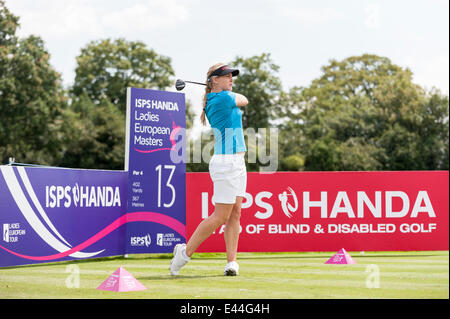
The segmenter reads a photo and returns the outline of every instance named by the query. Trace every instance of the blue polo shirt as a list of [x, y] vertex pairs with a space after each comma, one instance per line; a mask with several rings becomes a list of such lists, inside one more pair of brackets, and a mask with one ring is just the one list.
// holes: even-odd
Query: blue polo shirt
[[243, 133], [242, 122], [242, 112], [239, 107], [236, 106], [236, 94], [230, 91], [222, 91], [218, 93], [207, 93], [207, 101], [205, 109], [206, 115], [214, 133], [215, 139], [214, 154], [233, 154], [239, 152], [246, 152], [246, 147]]

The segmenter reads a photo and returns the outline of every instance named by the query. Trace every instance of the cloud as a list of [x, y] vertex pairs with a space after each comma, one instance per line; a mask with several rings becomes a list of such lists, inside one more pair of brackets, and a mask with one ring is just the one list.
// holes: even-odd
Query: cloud
[[449, 93], [449, 53], [447, 49], [447, 52], [443, 52], [427, 57], [415, 55], [408, 55], [398, 60], [402, 66], [407, 66], [413, 73], [413, 81], [418, 84], [427, 89], [431, 89], [433, 87], [439, 88], [441, 92], [448, 95]]
[[36, 34], [46, 38], [60, 38], [82, 33], [89, 34], [99, 30], [100, 26], [97, 20], [98, 10], [87, 1], [83, 0], [67, 0], [63, 1], [51, 0], [42, 0], [38, 2], [34, 1], [14, 1], [8, 4], [13, 14], [18, 15], [20, 19], [20, 28], [18, 31], [19, 35], [25, 36], [31, 34]]
[[378, 29], [380, 26], [380, 7], [378, 4], [373, 3], [369, 4], [365, 7], [365, 19], [364, 23], [367, 28], [372, 29]]
[[301, 7], [296, 6], [292, 7], [287, 6], [283, 6], [280, 10], [280, 14], [285, 17], [293, 19], [302, 24], [312, 25], [313, 24], [319, 24], [343, 20], [345, 17], [344, 13], [334, 8], [328, 7], [321, 8]]
[[142, 32], [165, 28], [171, 28], [187, 20], [189, 15], [187, 8], [173, 0], [153, 0], [142, 3], [136, 4], [123, 10], [110, 12], [106, 14], [102, 18], [102, 24], [104, 28], [129, 32]]
[[75, 0], [39, 0], [39, 5], [34, 1], [26, 1], [14, 1], [8, 4], [14, 14], [20, 17], [21, 28], [19, 30], [20, 35], [38, 34], [47, 39], [60, 39], [73, 36], [80, 37], [103, 37], [118, 34], [140, 33], [174, 27], [188, 19], [189, 15], [188, 9], [178, 0], [146, 0], [128, 7], [108, 7], [107, 2], [99, 1]]

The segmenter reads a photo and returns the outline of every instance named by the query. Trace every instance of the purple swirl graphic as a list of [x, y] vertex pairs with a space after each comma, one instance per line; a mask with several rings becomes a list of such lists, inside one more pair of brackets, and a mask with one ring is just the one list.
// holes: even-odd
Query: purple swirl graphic
[[12, 254], [25, 259], [42, 261], [59, 259], [80, 251], [90, 246], [124, 224], [132, 222], [139, 222], [141, 221], [157, 223], [168, 227], [175, 231], [185, 238], [185, 225], [173, 218], [159, 213], [151, 212], [134, 212], [132, 213], [128, 213], [120, 217], [93, 236], [82, 243], [64, 252], [52, 255], [44, 256], [31, 256], [18, 253], [10, 250], [0, 245], [0, 248]]

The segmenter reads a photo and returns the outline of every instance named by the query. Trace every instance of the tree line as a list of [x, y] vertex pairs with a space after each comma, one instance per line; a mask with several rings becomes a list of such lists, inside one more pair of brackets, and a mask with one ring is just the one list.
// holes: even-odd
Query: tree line
[[[279, 75], [279, 67], [268, 52], [249, 57], [236, 56], [229, 64], [240, 69], [240, 75], [236, 78], [233, 90], [247, 96], [250, 104], [244, 109], [243, 124], [245, 128], [278, 128], [278, 171], [389, 170], [448, 170], [449, 140], [449, 98], [436, 89], [427, 90], [412, 82], [413, 75], [410, 70], [393, 64], [389, 58], [370, 54], [349, 57], [340, 61], [331, 59], [321, 70], [321, 75], [308, 86], [297, 86], [284, 91]], [[21, 162], [66, 167], [122, 170], [124, 165], [126, 87], [132, 87], [164, 90], [173, 85], [175, 79], [170, 57], [161, 55], [141, 42], [122, 39], [102, 39], [89, 42], [77, 57], [74, 83], [68, 88], [63, 87], [60, 73], [52, 67], [44, 41], [35, 34], [21, 39], [16, 34], [20, 19], [9, 11], [4, 2], [0, 0], [0, 161], [5, 164], [10, 156]], [[208, 163], [187, 163], [187, 171], [208, 171]], [[191, 103], [187, 101], [187, 127], [191, 128], [195, 121]], [[248, 171], [259, 171], [261, 163], [248, 163]]]

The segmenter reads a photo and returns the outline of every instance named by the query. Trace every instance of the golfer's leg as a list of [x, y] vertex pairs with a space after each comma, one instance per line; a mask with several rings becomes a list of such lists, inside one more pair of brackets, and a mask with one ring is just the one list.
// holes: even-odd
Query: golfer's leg
[[236, 202], [233, 207], [230, 217], [227, 222], [225, 227], [224, 236], [226, 248], [227, 256], [227, 261], [230, 262], [236, 260], [240, 227], [241, 206], [243, 197], [236, 197]]
[[226, 204], [216, 203], [214, 213], [200, 223], [189, 240], [186, 247], [186, 254], [189, 258], [195, 252], [202, 242], [206, 239], [221, 225], [227, 222], [229, 218], [234, 205], [235, 204]]

